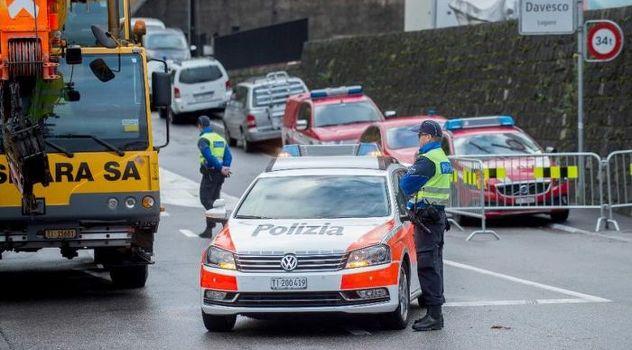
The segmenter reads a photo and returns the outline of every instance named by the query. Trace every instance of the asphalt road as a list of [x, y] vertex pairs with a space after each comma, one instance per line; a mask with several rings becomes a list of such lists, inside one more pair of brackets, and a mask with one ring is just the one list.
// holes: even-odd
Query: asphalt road
[[[592, 233], [596, 212], [575, 211], [567, 225], [551, 227], [546, 217], [532, 217], [492, 222], [492, 227], [503, 238], [499, 241], [483, 235], [468, 243], [464, 239], [472, 227], [463, 232], [452, 230], [446, 236], [446, 285], [445, 330], [429, 333], [381, 330], [373, 317], [291, 317], [275, 320], [258, 320], [240, 317], [234, 331], [226, 334], [207, 333], [201, 321], [198, 288], [199, 256], [210, 241], [193, 236], [203, 227], [202, 211], [197, 201], [198, 163], [195, 142], [197, 133], [193, 125], [177, 125], [172, 128], [172, 144], [161, 152], [163, 203], [166, 209], [156, 240], [156, 264], [150, 267], [150, 275], [146, 288], [132, 291], [114, 289], [107, 275], [97, 270], [90, 270], [91, 252], [84, 252], [74, 261], [63, 260], [54, 249], [32, 254], [5, 253], [0, 261], [0, 349], [127, 349], [131, 348], [174, 349], [392, 349], [628, 349], [632, 347], [632, 253], [632, 220], [620, 218], [623, 232]], [[230, 206], [256, 175], [265, 168], [279, 144], [270, 143], [262, 146], [259, 153], [247, 154], [235, 148], [233, 174], [223, 187]], [[157, 138], [164, 132], [163, 123], [155, 119]], [[423, 312], [415, 306], [413, 317]]]

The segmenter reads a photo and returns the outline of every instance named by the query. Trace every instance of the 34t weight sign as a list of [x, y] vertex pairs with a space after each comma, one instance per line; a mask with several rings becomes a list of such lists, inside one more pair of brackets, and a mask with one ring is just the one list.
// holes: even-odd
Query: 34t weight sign
[[623, 40], [623, 34], [619, 26], [613, 22], [605, 20], [601, 20], [597, 21], [587, 21], [586, 24], [587, 34], [588, 32], [586, 43], [588, 47], [586, 61], [591, 62], [600, 62], [609, 61], [617, 57], [622, 50]]

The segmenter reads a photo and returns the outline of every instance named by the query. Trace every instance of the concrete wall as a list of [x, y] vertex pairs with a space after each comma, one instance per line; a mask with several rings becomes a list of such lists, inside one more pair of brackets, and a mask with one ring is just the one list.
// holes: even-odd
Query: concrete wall
[[[363, 84], [367, 93], [385, 110], [396, 109], [403, 115], [420, 114], [431, 106], [447, 117], [507, 114], [516, 116], [519, 124], [546, 146], [551, 145], [563, 150], [574, 150], [576, 146], [576, 79], [574, 53], [576, 49], [575, 36], [519, 37], [516, 21], [481, 25], [313, 42], [307, 45], [300, 70], [309, 87], [316, 88], [335, 85]], [[611, 150], [630, 148], [632, 139], [632, 7], [588, 13], [588, 18], [609, 18], [619, 23], [625, 32], [626, 38], [622, 55], [613, 62], [587, 64], [585, 88], [586, 132], [587, 149], [603, 154]]]
[[[233, 29], [246, 30], [308, 17], [310, 21], [310, 40], [352, 35], [402, 31], [404, 27], [404, 0], [198, 0], [199, 9], [197, 14], [201, 31], [211, 37], [216, 33], [221, 36], [232, 33]], [[168, 26], [179, 27], [184, 31], [188, 31], [187, 20], [188, 16], [187, 7], [190, 0], [147, 0], [136, 13], [137, 16], [154, 17], [164, 20]]]

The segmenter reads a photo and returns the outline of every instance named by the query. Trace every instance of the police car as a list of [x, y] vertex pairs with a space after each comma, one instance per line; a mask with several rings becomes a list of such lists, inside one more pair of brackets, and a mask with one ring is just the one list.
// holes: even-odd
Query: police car
[[[422, 294], [416, 273], [417, 267], [412, 224], [404, 219], [406, 199], [399, 190], [398, 183], [406, 169], [390, 157], [381, 157], [376, 145], [301, 146], [293, 145], [272, 162], [268, 169], [254, 180], [238, 203], [233, 213], [228, 216], [221, 200], [205, 215], [218, 220], [229, 219], [227, 225], [215, 238], [203, 255], [201, 272], [202, 317], [208, 331], [228, 331], [234, 327], [237, 315], [256, 315], [280, 313], [322, 313], [377, 314], [387, 328], [402, 329], [408, 325], [410, 301]], [[348, 155], [330, 156], [342, 152]]]
[[[483, 117], [450, 119], [444, 123], [443, 150], [449, 155], [468, 158], [481, 158], [486, 169], [501, 169], [504, 174], [486, 180], [484, 191], [485, 206], [489, 208], [485, 212], [486, 218], [540, 213], [549, 214], [554, 222], [565, 222], [569, 215], [569, 209], [556, 209], [536, 208], [540, 206], [558, 206], [563, 207], [568, 205], [569, 182], [562, 179], [537, 179], [533, 172], [537, 167], [554, 165], [554, 160], [546, 156], [540, 156], [546, 151], [539, 145], [524, 131], [517, 126], [512, 116], [489, 116]], [[467, 200], [473, 197], [466, 194], [460, 201], [467, 206]], [[494, 207], [516, 207], [509, 210], [494, 209]], [[547, 149], [546, 153], [551, 153], [553, 149]]]
[[388, 117], [393, 117], [396, 113], [392, 111], [388, 111], [383, 114], [374, 102], [368, 96], [364, 94], [361, 86], [344, 87], [321, 89], [289, 97], [287, 101], [283, 122], [282, 135], [283, 144], [322, 144], [357, 143], [360, 136], [367, 126], [375, 122], [383, 121]]

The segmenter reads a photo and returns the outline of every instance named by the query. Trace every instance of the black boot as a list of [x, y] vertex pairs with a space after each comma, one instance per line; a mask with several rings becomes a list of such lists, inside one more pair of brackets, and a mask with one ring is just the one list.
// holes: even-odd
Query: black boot
[[216, 224], [210, 219], [206, 219], [206, 229], [201, 233], [198, 235], [202, 238], [212, 238], [213, 232], [213, 230]]
[[440, 305], [438, 306], [428, 306], [427, 313], [424, 317], [414, 322], [412, 328], [416, 331], [424, 331], [439, 330], [443, 328], [444, 322]]

